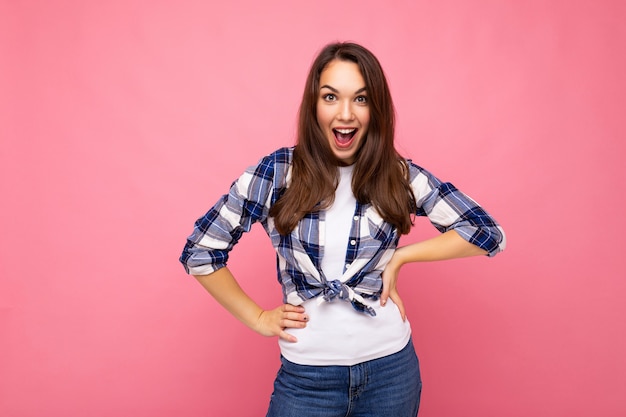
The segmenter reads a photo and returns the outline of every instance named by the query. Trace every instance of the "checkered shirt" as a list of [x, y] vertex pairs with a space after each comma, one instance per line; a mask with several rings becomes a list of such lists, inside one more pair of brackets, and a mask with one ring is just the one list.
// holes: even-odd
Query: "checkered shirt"
[[[196, 221], [193, 233], [189, 236], [180, 259], [189, 274], [206, 275], [226, 266], [230, 252], [244, 233], [250, 231], [253, 223], [260, 222], [276, 250], [278, 279], [282, 287], [284, 301], [298, 306], [305, 300], [320, 296], [328, 302], [336, 298], [350, 302], [357, 311], [375, 316], [375, 311], [364, 303], [364, 298], [377, 299], [382, 291], [381, 274], [398, 244], [399, 236], [395, 227], [383, 220], [372, 205], [357, 203], [352, 223], [342, 279], [327, 281], [322, 271], [321, 262], [324, 253], [325, 231], [325, 210], [309, 212], [289, 235], [283, 236], [275, 230], [273, 218], [268, 216], [270, 208], [284, 192], [290, 181], [293, 148], [282, 148], [259, 160], [258, 164], [250, 167], [233, 183], [228, 194], [224, 195], [205, 215]], [[427, 171], [408, 160], [411, 184], [417, 203], [416, 216], [427, 216], [432, 223], [441, 233], [453, 229], [466, 240], [487, 251], [490, 257], [504, 249], [505, 239], [503, 228], [473, 200], [449, 183], [444, 183]]]

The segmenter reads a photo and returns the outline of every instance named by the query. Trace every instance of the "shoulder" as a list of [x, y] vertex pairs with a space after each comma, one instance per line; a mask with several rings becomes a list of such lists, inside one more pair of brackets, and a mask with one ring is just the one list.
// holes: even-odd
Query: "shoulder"
[[280, 171], [284, 169], [286, 170], [291, 165], [293, 157], [293, 147], [284, 147], [279, 149], [278, 149], [267, 155], [261, 158], [257, 165], [249, 168], [249, 169], [253, 169], [256, 167], [270, 168], [274, 171]]
[[408, 172], [408, 176], [409, 182], [416, 196], [422, 195], [442, 185], [442, 181], [434, 175], [429, 171], [421, 166], [416, 164], [410, 159], [404, 159], [403, 161]]
[[271, 183], [276, 181], [283, 182], [289, 172], [292, 161], [293, 151], [293, 147], [284, 147], [262, 157], [257, 164], [248, 167], [240, 179], [240, 181], [247, 183], [267, 182]]
[[283, 147], [276, 150], [262, 158], [262, 161], [270, 161], [273, 163], [290, 163], [293, 157], [294, 147]]
[[408, 171], [409, 181], [411, 182], [421, 174], [423, 175], [427, 175], [429, 173], [425, 169], [413, 162], [413, 160], [411, 159], [406, 158], [401, 160], [404, 166]]

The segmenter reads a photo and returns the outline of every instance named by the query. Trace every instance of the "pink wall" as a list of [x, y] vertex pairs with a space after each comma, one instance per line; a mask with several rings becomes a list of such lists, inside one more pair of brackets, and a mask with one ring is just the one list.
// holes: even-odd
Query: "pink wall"
[[[620, 1], [392, 1], [292, 2], [121, 1], [1, 1], [0, 6], [0, 193], [3, 201], [0, 222], [0, 415], [12, 417], [59, 416], [263, 416], [279, 358], [275, 340], [255, 335], [224, 312], [178, 264], [177, 258], [192, 225], [245, 167], [275, 148], [293, 143], [295, 116], [306, 71], [316, 51], [329, 40], [356, 40], [376, 52], [388, 74], [399, 114], [398, 146], [405, 154], [475, 197], [504, 224], [510, 242], [507, 252], [493, 259], [472, 259], [406, 267], [401, 283], [425, 380], [421, 417], [438, 416], [626, 416], [626, 370], [624, 218], [625, 157], [625, 3]], [[243, 285], [263, 306], [271, 307], [280, 301], [271, 248], [259, 227], [235, 250], [231, 266]], [[407, 241], [432, 234], [430, 226], [421, 222]]]

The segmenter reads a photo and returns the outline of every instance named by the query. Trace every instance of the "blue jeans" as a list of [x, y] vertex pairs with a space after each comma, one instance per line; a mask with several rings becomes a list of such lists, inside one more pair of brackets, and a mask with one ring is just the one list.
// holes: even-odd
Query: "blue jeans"
[[311, 366], [294, 364], [281, 357], [282, 364], [275, 381], [267, 417], [417, 417], [422, 387], [418, 361], [412, 342], [410, 340], [406, 347], [399, 352], [385, 357], [350, 366]]

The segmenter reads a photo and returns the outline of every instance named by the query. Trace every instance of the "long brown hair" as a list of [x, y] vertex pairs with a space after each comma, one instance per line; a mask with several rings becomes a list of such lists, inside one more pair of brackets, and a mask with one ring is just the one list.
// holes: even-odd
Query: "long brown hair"
[[365, 48], [356, 43], [340, 43], [327, 44], [321, 51], [313, 63], [307, 78], [299, 112], [298, 137], [293, 156], [291, 183], [285, 192], [271, 208], [269, 214], [274, 217], [276, 229], [282, 234], [288, 234], [307, 213], [330, 206], [333, 201], [338, 179], [337, 167], [340, 163], [333, 153], [323, 132], [317, 121], [317, 103], [319, 96], [319, 82], [321, 74], [331, 61], [338, 60], [357, 63], [366, 85], [370, 115], [368, 132], [356, 155], [351, 187], [358, 202], [372, 204], [384, 220], [393, 225], [403, 234], [408, 233], [412, 225], [411, 216], [416, 204], [408, 179], [408, 168], [404, 160], [394, 148], [395, 111], [385, 75], [377, 58]]

